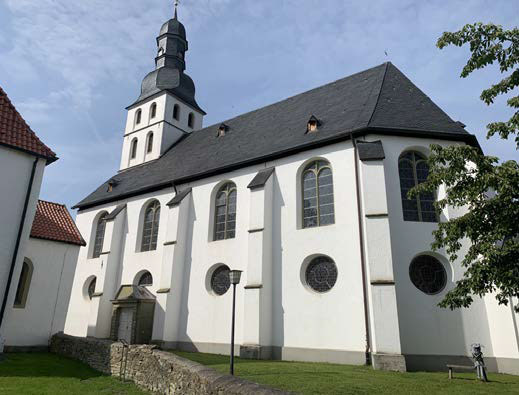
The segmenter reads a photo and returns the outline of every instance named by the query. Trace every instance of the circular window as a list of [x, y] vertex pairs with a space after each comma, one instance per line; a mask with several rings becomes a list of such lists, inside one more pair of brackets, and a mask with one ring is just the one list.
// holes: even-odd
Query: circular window
[[438, 293], [445, 287], [447, 280], [447, 273], [442, 263], [434, 257], [427, 255], [422, 255], [413, 259], [410, 265], [409, 271], [409, 275], [412, 282], [418, 289], [425, 293], [430, 295]]
[[90, 300], [92, 299], [95, 292], [96, 286], [96, 278], [94, 277], [90, 282], [87, 290], [88, 296]]
[[315, 258], [311, 261], [306, 269], [305, 278], [306, 276], [306, 283], [315, 291], [320, 293], [329, 291], [336, 283], [338, 274], [337, 268], [334, 262], [329, 257], [322, 256]]
[[143, 286], [152, 286], [153, 284], [153, 278], [151, 273], [146, 271], [140, 277], [138, 283], [138, 285]]
[[230, 287], [230, 281], [229, 274], [230, 270], [227, 266], [223, 265], [217, 268], [213, 273], [211, 279], [211, 288], [214, 293], [218, 295], [224, 295]]

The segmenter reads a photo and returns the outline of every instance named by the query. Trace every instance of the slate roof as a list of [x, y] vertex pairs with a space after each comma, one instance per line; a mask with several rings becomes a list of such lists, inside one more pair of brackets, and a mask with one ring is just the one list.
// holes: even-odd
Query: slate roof
[[46, 158], [49, 164], [57, 159], [56, 154], [39, 139], [22, 117], [11, 102], [4, 90], [0, 86], [0, 144], [24, 151], [40, 157]]
[[379, 140], [371, 142], [357, 141], [357, 148], [360, 161], [366, 161], [381, 160], [385, 158], [385, 154], [382, 142]]
[[[113, 177], [119, 182], [112, 192], [107, 192], [106, 182], [75, 206], [80, 209], [177, 184], [194, 180], [324, 145], [369, 133], [431, 137], [462, 141], [478, 146], [477, 139], [446, 114], [392, 64], [388, 62], [251, 112], [223, 121], [228, 128], [224, 136], [218, 137], [218, 129], [222, 122], [191, 133], [175, 144], [158, 160], [125, 170]], [[320, 122], [317, 132], [306, 133], [307, 121], [313, 114]]]
[[31, 230], [30, 237], [35, 238], [67, 243], [81, 246], [85, 246], [86, 244], [75, 224], [66, 207], [61, 204], [39, 200], [37, 206], [36, 212]]

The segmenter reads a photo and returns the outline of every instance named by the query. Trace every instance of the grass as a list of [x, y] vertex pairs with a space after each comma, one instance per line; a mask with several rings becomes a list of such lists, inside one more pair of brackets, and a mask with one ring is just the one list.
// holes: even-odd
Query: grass
[[92, 369], [81, 362], [46, 353], [37, 353], [21, 354], [4, 354], [4, 359], [0, 361], [0, 394], [76, 394], [145, 394], [130, 382], [122, 382], [113, 377], [104, 375]]
[[[304, 394], [428, 394], [494, 394], [519, 393], [519, 377], [510, 375], [488, 373], [490, 383], [477, 381], [474, 373], [454, 373], [454, 380], [448, 380], [448, 372], [438, 373], [421, 372], [411, 373], [403, 373], [376, 371], [370, 367], [319, 363], [291, 362], [280, 361], [258, 361], [235, 359], [235, 374], [245, 379], [272, 387]], [[208, 366], [223, 373], [228, 373], [229, 365], [229, 356], [175, 351], [175, 354]]]

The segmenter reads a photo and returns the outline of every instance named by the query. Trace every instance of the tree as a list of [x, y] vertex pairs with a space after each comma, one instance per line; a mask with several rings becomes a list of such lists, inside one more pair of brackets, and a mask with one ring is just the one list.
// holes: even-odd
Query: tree
[[[463, 278], [456, 282], [456, 286], [446, 294], [439, 306], [452, 309], [471, 306], [474, 295], [481, 296], [495, 292], [499, 304], [508, 305], [512, 297], [519, 297], [519, 163], [512, 160], [501, 163], [498, 158], [484, 155], [479, 148], [468, 146], [443, 147], [433, 144], [429, 160], [430, 172], [427, 181], [411, 191], [412, 196], [421, 192], [436, 192], [442, 185], [446, 194], [434, 204], [439, 211], [449, 206], [456, 208], [469, 208], [464, 215], [441, 222], [433, 233], [432, 249], [445, 249], [452, 262], [462, 255], [461, 263], [465, 270]], [[480, 98], [489, 106], [497, 96], [511, 92], [519, 86], [519, 29], [505, 30], [499, 25], [478, 23], [467, 25], [457, 32], [446, 32], [438, 39], [437, 46], [441, 49], [449, 45], [462, 46], [469, 43], [471, 56], [461, 73], [461, 77], [465, 78], [474, 71], [497, 62], [502, 73], [510, 73], [506, 77], [482, 92]], [[515, 136], [515, 146], [519, 151], [519, 96], [513, 96], [506, 101], [515, 112], [508, 121], [487, 124], [487, 139], [497, 134], [503, 140]], [[464, 240], [470, 241], [467, 252], [461, 247]], [[519, 313], [519, 304], [514, 309]]]

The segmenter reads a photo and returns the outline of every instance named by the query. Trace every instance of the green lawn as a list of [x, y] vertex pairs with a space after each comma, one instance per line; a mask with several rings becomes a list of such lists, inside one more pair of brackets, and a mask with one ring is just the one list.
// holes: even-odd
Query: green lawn
[[145, 394], [132, 383], [120, 381], [116, 378], [104, 375], [77, 361], [46, 353], [32, 353], [30, 354], [4, 354], [5, 358], [0, 363], [0, 394], [105, 394]]
[[[519, 393], [519, 377], [500, 374], [489, 374], [490, 383], [484, 383], [476, 380], [474, 373], [454, 373], [454, 380], [448, 380], [448, 373], [428, 373], [424, 372], [410, 373], [402, 373], [375, 371], [370, 367], [317, 363], [289, 362], [277, 361], [256, 361], [235, 359], [235, 374], [245, 379], [277, 388], [305, 394], [376, 394], [380, 393], [391, 394], [412, 394], [419, 393], [424, 395], [445, 393], [456, 394], [490, 394]], [[210, 354], [179, 352], [175, 351], [176, 355], [201, 363], [224, 373], [228, 373], [229, 363], [229, 357], [225, 356]]]

